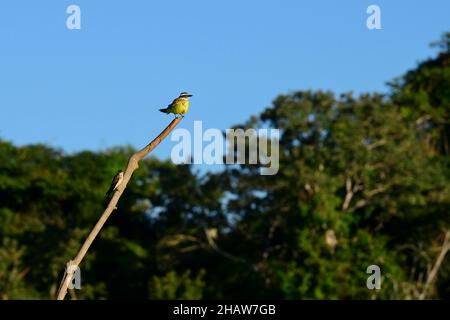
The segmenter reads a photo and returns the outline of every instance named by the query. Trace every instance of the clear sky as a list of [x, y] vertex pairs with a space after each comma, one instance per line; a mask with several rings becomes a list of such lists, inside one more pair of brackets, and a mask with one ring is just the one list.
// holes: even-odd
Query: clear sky
[[[62, 148], [69, 152], [87, 149], [96, 150], [124, 144], [141, 147], [157, 134], [172, 118], [158, 111], [182, 91], [193, 92], [190, 111], [179, 126], [192, 130], [194, 120], [203, 120], [203, 127], [224, 129], [243, 122], [269, 105], [277, 95], [295, 90], [324, 89], [339, 93], [352, 90], [356, 93], [387, 90], [385, 83], [415, 66], [417, 62], [436, 53], [428, 45], [446, 31], [450, 31], [450, 0], [408, 0], [370, 1], [360, 0], [224, 1], [198, 0], [187, 1], [61, 0], [0, 0], [0, 137], [20, 145], [39, 142]], [[371, 3], [381, 6], [382, 31], [366, 29], [367, 8]], [[76, 3], [81, 9], [81, 30], [66, 29], [67, 6]], [[167, 140], [155, 151], [162, 158], [167, 158], [174, 143]]]

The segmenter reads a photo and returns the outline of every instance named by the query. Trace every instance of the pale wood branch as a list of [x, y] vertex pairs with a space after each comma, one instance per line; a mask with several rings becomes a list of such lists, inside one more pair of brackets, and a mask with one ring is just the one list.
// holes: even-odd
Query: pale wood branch
[[118, 208], [116, 206], [118, 201], [126, 188], [129, 181], [133, 173], [138, 167], [138, 162], [148, 155], [178, 124], [183, 118], [181, 117], [177, 117], [152, 141], [146, 146], [132, 155], [129, 160], [127, 167], [124, 174], [123, 182], [120, 184], [100, 218], [88, 236], [78, 253], [74, 259], [68, 262], [67, 266], [57, 297], [58, 300], [63, 300], [67, 292], [68, 287], [72, 280], [75, 267], [78, 267], [94, 240], [113, 211]]
[[370, 151], [380, 146], [382, 146], [386, 144], [387, 142], [388, 141], [384, 139], [380, 139], [382, 140], [379, 140], [371, 144], [366, 145], [367, 149], [368, 150]]
[[211, 248], [223, 256], [235, 262], [245, 262], [245, 260], [241, 258], [235, 256], [231, 254], [220, 249], [216, 243], [216, 241], [215, 236], [212, 236], [212, 234], [209, 229], [205, 228], [204, 227], [204, 232], [208, 243]]
[[416, 120], [416, 125], [420, 125], [429, 120], [433, 117], [430, 116], [432, 115], [426, 114], [420, 117]]
[[350, 176], [348, 176], [346, 180], [346, 194], [342, 205], [342, 209], [343, 211], [347, 211], [350, 205], [352, 199], [355, 194], [359, 191], [363, 190], [363, 189], [362, 185], [355, 183], [354, 185]]
[[353, 207], [349, 209], [349, 211], [353, 211], [357, 209], [361, 208], [368, 204], [370, 200], [371, 199], [376, 195], [380, 193], [382, 193], [388, 190], [391, 186], [392, 185], [384, 185], [386, 186], [381, 186], [372, 190], [366, 192], [365, 197], [365, 198], [358, 201]]

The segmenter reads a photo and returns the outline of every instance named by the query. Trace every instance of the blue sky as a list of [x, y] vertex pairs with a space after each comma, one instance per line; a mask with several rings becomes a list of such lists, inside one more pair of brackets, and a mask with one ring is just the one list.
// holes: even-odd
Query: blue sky
[[[156, 135], [172, 118], [157, 111], [184, 90], [194, 93], [190, 111], [179, 126], [192, 130], [194, 120], [202, 120], [204, 129], [213, 127], [223, 129], [242, 122], [266, 108], [278, 94], [296, 90], [315, 89], [331, 90], [338, 93], [349, 91], [357, 93], [387, 90], [385, 83], [415, 66], [417, 62], [436, 53], [427, 46], [445, 31], [450, 31], [450, 0], [394, 1], [334, 0], [288, 1], [199, 1], [92, 1], [83, 0], [63, 1], [1, 0], [0, 5], [0, 137], [20, 145], [31, 143], [47, 143], [71, 152], [87, 149], [96, 150], [124, 144], [141, 147]], [[381, 6], [382, 30], [367, 30], [366, 25], [366, 9], [371, 3]], [[76, 3], [81, 9], [81, 30], [67, 30], [66, 25], [66, 7]], [[174, 143], [167, 140], [154, 152], [160, 157], [167, 158]]]

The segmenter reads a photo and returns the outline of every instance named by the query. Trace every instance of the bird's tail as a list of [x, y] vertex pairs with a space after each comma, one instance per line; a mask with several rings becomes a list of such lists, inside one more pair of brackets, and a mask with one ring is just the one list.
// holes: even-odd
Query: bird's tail
[[104, 197], [103, 203], [105, 208], [106, 208], [109, 203], [109, 201], [110, 201], [115, 190], [114, 189], [112, 185], [106, 193]]
[[114, 187], [111, 185], [107, 192], [106, 191], [105, 198], [110, 198], [112, 194], [114, 191]]
[[159, 111], [164, 113], [168, 114], [169, 112], [168, 108], [162, 108], [164, 109], [159, 109]]

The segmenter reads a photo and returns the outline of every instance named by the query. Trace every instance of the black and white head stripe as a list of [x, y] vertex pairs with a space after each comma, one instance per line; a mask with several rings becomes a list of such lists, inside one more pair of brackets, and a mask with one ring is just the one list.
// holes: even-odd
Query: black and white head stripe
[[190, 94], [187, 92], [181, 92], [179, 97], [192, 97], [192, 94]]

